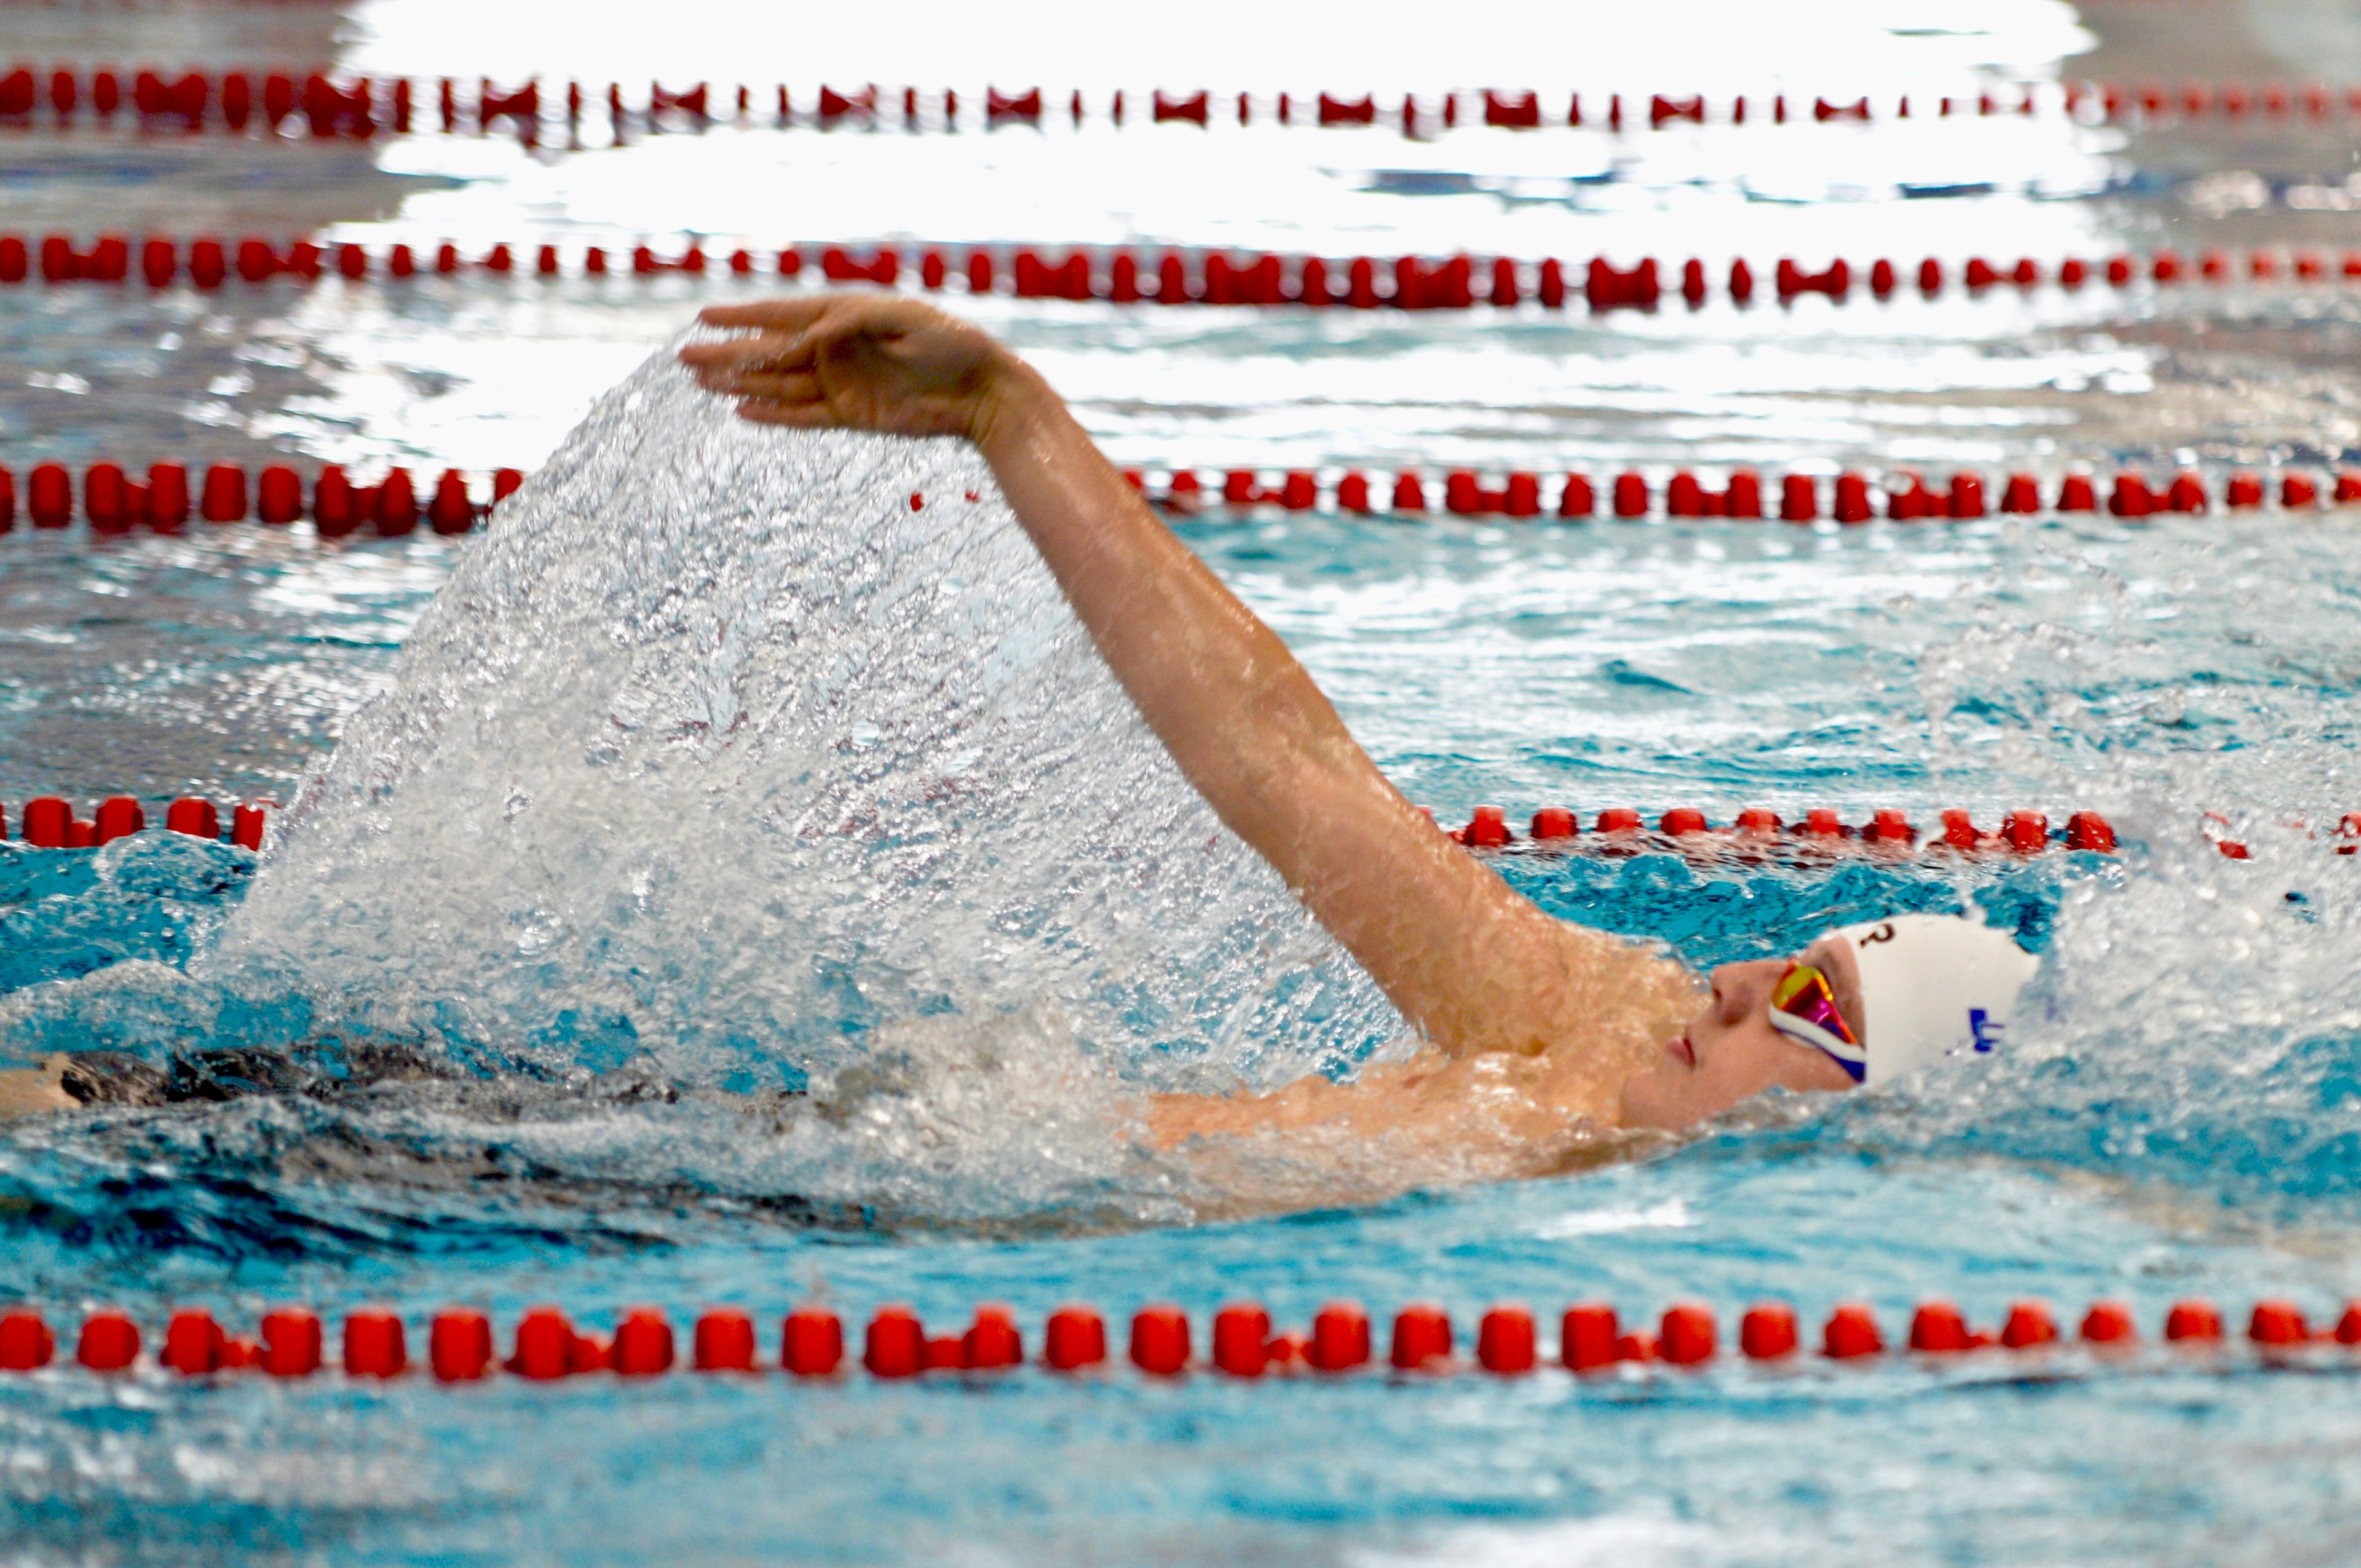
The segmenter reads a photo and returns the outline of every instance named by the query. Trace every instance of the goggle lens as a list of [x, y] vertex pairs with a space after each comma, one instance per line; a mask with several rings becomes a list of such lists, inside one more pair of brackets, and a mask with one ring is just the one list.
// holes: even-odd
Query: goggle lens
[[1836, 1006], [1832, 985], [1826, 974], [1816, 966], [1795, 961], [1773, 987], [1771, 998], [1772, 1009], [1830, 1033], [1848, 1045], [1857, 1046], [1860, 1042]]

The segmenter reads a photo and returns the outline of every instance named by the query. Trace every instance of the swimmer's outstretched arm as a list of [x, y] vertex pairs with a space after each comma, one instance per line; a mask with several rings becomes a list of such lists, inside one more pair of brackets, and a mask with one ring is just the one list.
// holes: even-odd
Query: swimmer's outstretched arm
[[1104, 659], [1181, 769], [1228, 827], [1262, 855], [1428, 1039], [1452, 1056], [1492, 1050], [1529, 1053], [1627, 1031], [1636, 1012], [1656, 1019], [1687, 994], [1677, 967], [1619, 938], [1556, 921], [1449, 840], [1384, 778], [1292, 653], [1149, 510], [1036, 371], [982, 331], [917, 302], [851, 293], [705, 310], [704, 323], [752, 334], [685, 348], [681, 356], [709, 389], [736, 397], [744, 418], [796, 428], [857, 428], [913, 436], [964, 436], [976, 445]]

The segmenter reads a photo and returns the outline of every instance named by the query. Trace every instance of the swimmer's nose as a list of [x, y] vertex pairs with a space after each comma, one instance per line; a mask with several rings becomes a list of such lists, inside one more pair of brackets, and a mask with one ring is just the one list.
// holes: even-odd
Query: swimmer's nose
[[1725, 965], [1713, 970], [1708, 977], [1715, 1017], [1725, 1026], [1733, 1026], [1741, 1021], [1746, 1011], [1738, 999], [1742, 989], [1734, 971], [1738, 966]]
[[1743, 1022], [1757, 1003], [1771, 974], [1780, 967], [1775, 960], [1759, 960], [1718, 966], [1708, 976], [1715, 1016], [1721, 1025], [1733, 1027]]

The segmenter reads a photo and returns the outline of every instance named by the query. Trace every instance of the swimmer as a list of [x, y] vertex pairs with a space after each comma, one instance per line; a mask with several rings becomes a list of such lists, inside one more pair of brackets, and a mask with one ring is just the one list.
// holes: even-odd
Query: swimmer
[[1167, 1148], [1205, 1135], [1319, 1130], [1441, 1142], [1465, 1127], [1469, 1106], [1492, 1106], [1503, 1139], [1534, 1150], [1570, 1148], [1605, 1130], [1689, 1127], [1767, 1091], [1834, 1091], [1905, 1078], [1948, 1054], [1993, 1049], [2037, 963], [2005, 935], [1956, 916], [1905, 916], [1828, 932], [1794, 958], [1723, 965], [1703, 980], [1653, 947], [1559, 921], [1455, 845], [1385, 779], [1290, 650], [1150, 510], [1036, 370], [982, 331], [917, 301], [850, 293], [706, 309], [701, 321], [741, 335], [686, 346], [680, 356], [703, 384], [759, 424], [962, 438], [975, 444], [1102, 656], [1191, 784], [1373, 978], [1423, 1042], [1416, 1056], [1338, 1084], [1317, 1075], [1268, 1094], [1157, 1096], [1148, 1112], [1151, 1136]]
[[[1953, 916], [1904, 916], [1825, 933], [1792, 959], [1726, 964], [1701, 979], [1653, 946], [1559, 921], [1455, 844], [1384, 778], [1289, 649], [1148, 509], [1035, 370], [980, 330], [915, 301], [849, 293], [706, 310], [704, 323], [744, 334], [681, 351], [700, 381], [757, 423], [961, 438], [974, 444], [1102, 655], [1190, 782], [1371, 976], [1416, 1032], [1419, 1050], [1340, 1083], [1316, 1074], [1269, 1093], [1154, 1096], [1148, 1132], [1159, 1146], [1268, 1132], [1452, 1160], [1503, 1175], [1564, 1168], [1607, 1132], [1690, 1127], [1768, 1091], [1837, 1091], [1903, 1079], [1949, 1054], [1993, 1049], [2037, 963], [2004, 934]], [[110, 1103], [151, 1104], [281, 1088], [274, 1069], [235, 1061], [148, 1069], [136, 1059], [86, 1052], [0, 1073], [0, 1119]]]

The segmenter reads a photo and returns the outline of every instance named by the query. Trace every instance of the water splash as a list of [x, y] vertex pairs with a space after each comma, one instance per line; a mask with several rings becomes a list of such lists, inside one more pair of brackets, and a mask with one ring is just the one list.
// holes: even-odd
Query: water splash
[[697, 389], [665, 351], [609, 395], [463, 562], [410, 640], [395, 688], [360, 714], [197, 975], [247, 998], [300, 999], [308, 1039], [405, 1041], [464, 1069], [492, 1073], [637, 1070], [673, 1084], [747, 1091], [814, 1090], [863, 1131], [875, 1159], [836, 1158], [895, 1187], [957, 1146], [1105, 1174], [1120, 1145], [1126, 1090], [1279, 1078], [1365, 1056], [1400, 1027], [1380, 996], [1187, 785], [1099, 661], [972, 448], [959, 443], [758, 430]]

